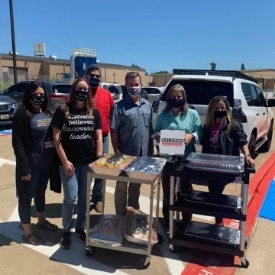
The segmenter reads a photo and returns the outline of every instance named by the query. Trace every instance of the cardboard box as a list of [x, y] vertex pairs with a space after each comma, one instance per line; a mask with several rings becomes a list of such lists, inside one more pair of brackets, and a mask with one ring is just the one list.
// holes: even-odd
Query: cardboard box
[[160, 137], [159, 150], [160, 148], [160, 154], [175, 155], [184, 155], [185, 147], [184, 141], [185, 137], [185, 131], [181, 130], [161, 130]]

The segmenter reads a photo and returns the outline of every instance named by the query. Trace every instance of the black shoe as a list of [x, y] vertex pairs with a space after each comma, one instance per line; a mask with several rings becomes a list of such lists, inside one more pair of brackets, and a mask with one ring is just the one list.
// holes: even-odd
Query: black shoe
[[63, 232], [63, 235], [60, 243], [60, 247], [66, 249], [70, 249], [71, 243], [71, 233], [69, 232]]
[[79, 229], [75, 229], [75, 235], [76, 233], [79, 237], [81, 241], [85, 243], [86, 241], [86, 234], [83, 228]]

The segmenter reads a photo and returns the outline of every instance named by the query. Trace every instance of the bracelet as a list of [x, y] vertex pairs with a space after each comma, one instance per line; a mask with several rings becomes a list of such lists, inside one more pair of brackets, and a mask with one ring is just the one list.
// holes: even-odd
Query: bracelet
[[245, 155], [245, 157], [252, 157], [250, 156], [252, 155], [249, 154]]

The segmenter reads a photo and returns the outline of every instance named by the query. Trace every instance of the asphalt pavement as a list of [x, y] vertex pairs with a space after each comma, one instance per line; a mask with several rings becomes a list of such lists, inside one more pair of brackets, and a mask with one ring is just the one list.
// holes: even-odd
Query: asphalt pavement
[[[258, 211], [267, 191], [266, 183], [262, 182], [266, 173], [257, 180], [258, 184], [249, 200], [255, 204], [249, 213], [253, 217], [248, 225], [251, 231], [246, 254], [249, 264], [248, 269], [240, 268], [238, 257], [201, 252], [201, 251], [182, 247], [174, 253], [170, 252], [166, 233], [162, 227], [158, 226], [160, 232], [164, 237], [164, 242], [153, 247], [150, 265], [146, 270], [139, 270], [139, 263], [142, 257], [135, 254], [98, 248], [92, 257], [86, 257], [84, 245], [77, 237], [73, 237], [71, 250], [60, 249], [59, 243], [62, 230], [61, 219], [61, 207], [63, 196], [48, 190], [46, 195], [47, 209], [47, 216], [50, 222], [57, 224], [60, 229], [56, 232], [48, 232], [35, 228], [36, 214], [32, 207], [32, 221], [35, 231], [47, 239], [45, 245], [36, 247], [25, 243], [22, 239], [23, 232], [20, 228], [20, 224], [17, 209], [17, 200], [15, 194], [15, 183], [14, 178], [15, 160], [11, 144], [11, 135], [0, 136], [0, 174], [1, 178], [0, 191], [0, 274], [57, 274], [136, 274], [235, 274], [242, 275], [275, 274], [274, 254], [275, 240], [273, 236], [275, 229], [275, 222], [258, 217]], [[113, 200], [115, 183], [107, 180], [106, 199], [106, 213], [114, 213], [114, 204]], [[270, 152], [259, 155], [256, 160], [256, 171], [267, 165], [266, 161], [272, 162], [275, 143], [273, 142]], [[149, 212], [149, 187], [142, 186], [140, 199], [142, 208], [145, 212]], [[225, 191], [230, 194], [240, 194], [240, 189], [234, 184], [230, 184]], [[203, 220], [213, 223], [215, 218], [195, 215], [194, 220]], [[91, 215], [91, 221], [100, 216], [92, 210]], [[269, 174], [275, 171], [275, 166], [271, 166]], [[205, 263], [203, 259], [209, 259]], [[204, 258], [207, 253], [208, 258]]]

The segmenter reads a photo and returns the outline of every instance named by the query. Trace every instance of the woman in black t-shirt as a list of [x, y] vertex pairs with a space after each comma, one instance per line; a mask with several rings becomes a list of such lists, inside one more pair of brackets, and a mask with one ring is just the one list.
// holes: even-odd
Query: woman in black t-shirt
[[97, 109], [93, 108], [88, 84], [83, 78], [79, 78], [73, 83], [70, 94], [68, 103], [56, 109], [51, 124], [53, 128], [53, 136], [55, 147], [61, 162], [59, 169], [64, 191], [64, 198], [62, 208], [63, 235], [60, 244], [62, 248], [70, 248], [71, 242], [72, 217], [74, 212], [74, 208], [77, 201], [77, 218], [75, 228], [75, 232], [84, 243], [86, 236], [83, 226], [85, 220], [86, 208], [86, 198], [87, 174], [89, 170], [89, 164], [102, 155], [102, 131], [101, 118]]

